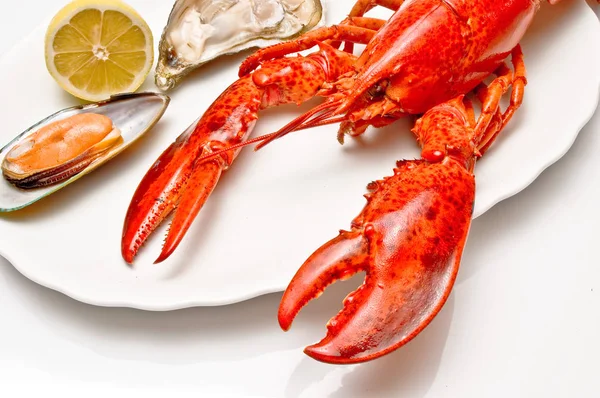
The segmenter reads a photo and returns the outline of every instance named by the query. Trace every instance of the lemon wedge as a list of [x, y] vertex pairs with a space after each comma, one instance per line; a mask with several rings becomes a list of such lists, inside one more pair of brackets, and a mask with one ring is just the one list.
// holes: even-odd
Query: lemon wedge
[[49, 25], [45, 39], [45, 56], [47, 69], [57, 83], [66, 91], [78, 98], [93, 102], [106, 99], [112, 95], [128, 92], [134, 92], [143, 84], [151, 69], [154, 59], [152, 32], [147, 24], [139, 14], [127, 4], [119, 0], [74, 0], [58, 12]]

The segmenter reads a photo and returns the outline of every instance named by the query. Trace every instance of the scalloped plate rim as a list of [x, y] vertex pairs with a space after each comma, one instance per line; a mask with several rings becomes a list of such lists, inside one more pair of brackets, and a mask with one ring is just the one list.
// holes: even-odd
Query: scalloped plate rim
[[[214, 300], [183, 300], [179, 299], [162, 301], [160, 304], [150, 303], [144, 300], [109, 300], [105, 298], [101, 300], [86, 296], [84, 292], [64, 288], [41, 278], [28, 271], [27, 267], [23, 267], [17, 259], [6, 251], [0, 248], [0, 256], [4, 257], [18, 272], [31, 281], [43, 287], [55, 291], [82, 303], [100, 307], [123, 308], [155, 312], [172, 311], [196, 307], [210, 307], [230, 305], [253, 299], [260, 296], [283, 292], [287, 284], [266, 284], [246, 294], [227, 295]], [[594, 115], [600, 101], [600, 76], [598, 76], [597, 87], [594, 98], [585, 103], [589, 109], [586, 113], [586, 117], [580, 121], [572, 134], [566, 135], [565, 142], [560, 145], [555, 145], [554, 156], [547, 157], [545, 162], [538, 167], [536, 172], [519, 180], [512, 178], [510, 189], [505, 189], [503, 195], [499, 195], [479, 209], [478, 213], [474, 214], [473, 219], [477, 218], [501, 202], [518, 194], [532, 184], [546, 169], [559, 161], [570, 149], [583, 129]], [[0, 58], [0, 63], [2, 63], [13, 54], [17, 53], [20, 46], [29, 41], [37, 34], [40, 29], [45, 29], [43, 24], [24, 37]], [[595, 32], [600, 35], [600, 23]], [[594, 14], [592, 10], [586, 6], [590, 13]]]

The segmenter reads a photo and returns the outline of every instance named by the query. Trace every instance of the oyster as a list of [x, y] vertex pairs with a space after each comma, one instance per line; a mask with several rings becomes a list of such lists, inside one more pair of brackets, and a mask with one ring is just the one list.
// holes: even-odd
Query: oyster
[[285, 40], [293, 38], [319, 25], [323, 20], [323, 8], [320, 0], [177, 0], [171, 12], [159, 44], [159, 56], [155, 76], [155, 84], [162, 90], [168, 90], [176, 86], [185, 75], [207, 62], [225, 54], [229, 54], [253, 47], [264, 47]]
[[7, 212], [21, 209], [55, 192], [89, 173], [119, 154], [154, 126], [163, 115], [170, 101], [168, 96], [155, 93], [120, 94], [101, 102], [64, 109], [48, 117], [25, 131], [0, 150], [0, 158], [4, 178], [0, 178], [0, 212]]

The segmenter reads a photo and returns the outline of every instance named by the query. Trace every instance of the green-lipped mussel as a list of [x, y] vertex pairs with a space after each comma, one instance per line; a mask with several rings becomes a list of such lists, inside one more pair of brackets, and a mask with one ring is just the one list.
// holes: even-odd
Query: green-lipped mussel
[[115, 95], [107, 100], [96, 103], [64, 109], [46, 118], [28, 129], [0, 150], [0, 159], [3, 177], [0, 181], [0, 212], [5, 212], [18, 210], [43, 198], [86, 175], [119, 154], [154, 126], [163, 115], [170, 101], [169, 96], [153, 93]]

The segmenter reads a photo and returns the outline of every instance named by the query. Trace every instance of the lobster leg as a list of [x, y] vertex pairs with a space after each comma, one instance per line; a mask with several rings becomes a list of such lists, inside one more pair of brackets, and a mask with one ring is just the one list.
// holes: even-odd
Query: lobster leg
[[262, 141], [256, 148], [257, 150], [262, 148], [272, 142], [292, 132], [329, 124], [341, 122], [337, 137], [339, 142], [343, 143], [345, 134], [355, 137], [363, 134], [369, 126], [379, 127], [383, 127], [390, 124], [406, 115], [399, 105], [392, 100], [384, 96], [379, 99], [369, 98], [362, 102], [353, 111], [346, 114], [337, 115], [332, 117], [332, 114], [344, 98], [344, 94], [336, 93], [334, 89], [330, 94], [329, 101], [313, 109], [290, 122]]
[[[477, 144], [485, 136], [494, 136], [504, 127], [496, 111], [484, 131], [477, 131], [472, 104], [462, 96], [428, 110], [417, 122], [413, 130], [422, 146], [422, 159], [413, 161], [399, 161], [393, 175], [368, 185], [367, 203], [361, 213], [351, 222], [352, 230], [342, 232], [311, 255], [292, 279], [281, 300], [278, 317], [282, 330], [288, 330], [297, 314], [310, 300], [319, 296], [327, 286], [339, 279], [344, 279], [360, 271], [366, 271], [364, 283], [344, 300], [342, 311], [328, 322], [326, 338], [305, 349], [305, 353], [317, 360], [329, 363], [344, 364], [363, 362], [378, 358], [406, 344], [428, 325], [446, 302], [455, 280], [470, 226], [475, 196], [475, 180], [472, 172], [477, 158]], [[487, 115], [480, 115], [478, 122]]]
[[[134, 194], [127, 212], [123, 229], [121, 249], [124, 260], [131, 264], [141, 246], [160, 223], [171, 213], [175, 213], [161, 253], [156, 262], [164, 261], [178, 246], [192, 222], [216, 186], [223, 171], [231, 165], [241, 149], [228, 149], [243, 142], [252, 132], [260, 110], [286, 103], [301, 103], [314, 97], [326, 82], [335, 80], [340, 75], [353, 70], [355, 57], [320, 42], [320, 51], [304, 57], [285, 58], [264, 62], [259, 70], [241, 78], [222, 93], [200, 118], [189, 127], [158, 159], [143, 178]], [[219, 153], [206, 162], [199, 159], [212, 153]]]
[[503, 115], [502, 127], [504, 128], [511, 119], [518, 108], [522, 105], [525, 87], [527, 83], [526, 74], [526, 70], [522, 50], [520, 44], [512, 51], [512, 62], [515, 70], [512, 85], [513, 89], [509, 106]]
[[[513, 52], [513, 56], [514, 74], [510, 75], [512, 79], [508, 82], [512, 87], [512, 91], [509, 105], [503, 114], [498, 106], [499, 100], [497, 91], [490, 93], [489, 87], [482, 84], [477, 88], [477, 95], [482, 104], [493, 102], [496, 106], [495, 114], [490, 118], [491, 124], [500, 124], [499, 128], [487, 128], [485, 133], [480, 132], [479, 136], [478, 149], [481, 156], [486, 152], [493, 143], [500, 132], [512, 118], [515, 112], [521, 105], [523, 101], [524, 90], [527, 83], [526, 76], [526, 71], [522, 52], [520, 46], [517, 46]], [[510, 70], [504, 65], [496, 72], [500, 74], [499, 80], [504, 76], [509, 76]]]
[[[493, 143], [497, 137], [500, 132], [500, 128], [503, 124], [502, 110], [498, 108], [491, 120], [486, 131], [481, 137], [480, 141], [478, 144], [478, 152], [481, 157]], [[483, 103], [487, 97], [488, 93], [487, 86], [482, 84], [476, 88], [476, 94], [479, 100]]]
[[347, 43], [344, 51], [352, 54], [354, 43], [366, 44], [370, 41], [377, 30], [384, 26], [387, 21], [375, 18], [362, 17], [368, 10], [378, 5], [388, 8], [395, 11], [401, 6], [404, 0], [358, 0], [350, 14], [342, 23], [328, 27], [324, 27], [308, 32], [298, 39], [273, 45], [259, 50], [244, 60], [239, 69], [239, 77], [244, 76], [257, 67], [263, 61], [306, 50], [321, 42], [325, 42], [337, 48], [336, 43], [343, 41]]
[[503, 117], [506, 121], [504, 125], [511, 119], [514, 113], [522, 104], [524, 88], [526, 84], [525, 68], [522, 51], [519, 44], [512, 52], [512, 61], [515, 71], [515, 73], [504, 64], [496, 71], [498, 77], [488, 85], [486, 98], [482, 102], [482, 114], [476, 127], [476, 136], [480, 136], [483, 131], [487, 130], [487, 127], [498, 108], [500, 100], [510, 87], [513, 87], [510, 104]]
[[403, 4], [405, 0], [357, 0], [351, 11], [349, 15], [351, 17], [361, 17], [367, 12], [376, 6], [381, 6], [389, 9], [395, 12]]
[[[348, 25], [360, 27], [372, 30], [377, 31], [383, 27], [387, 22], [387, 21], [381, 19], [368, 17], [348, 17], [339, 24], [341, 25]], [[354, 47], [354, 43], [350, 42], [345, 42], [346, 44], [344, 48], [344, 52], [353, 53]], [[341, 41], [337, 40], [327, 40], [326, 43], [329, 44], [335, 48], [339, 49], [342, 43]]]
[[[376, 31], [382, 28], [387, 22], [386, 20], [376, 18], [366, 17], [348, 17], [341, 23], [344, 24], [360, 27]], [[348, 52], [353, 52], [351, 51], [345, 51]]]
[[371, 41], [376, 31], [358, 26], [340, 24], [316, 29], [308, 32], [297, 39], [280, 43], [258, 50], [243, 61], [239, 69], [239, 75], [241, 78], [257, 68], [261, 62], [277, 58], [281, 58], [289, 54], [295, 53], [309, 49], [319, 44], [328, 40], [337, 41], [349, 41], [355, 43], [366, 44]]
[[[363, 17], [367, 12], [376, 6], [381, 6], [389, 9], [395, 12], [404, 2], [404, 0], [357, 0], [348, 17], [346, 20], [351, 22], [357, 18]], [[347, 42], [344, 48], [344, 51], [352, 53], [354, 49], [354, 43]]]

